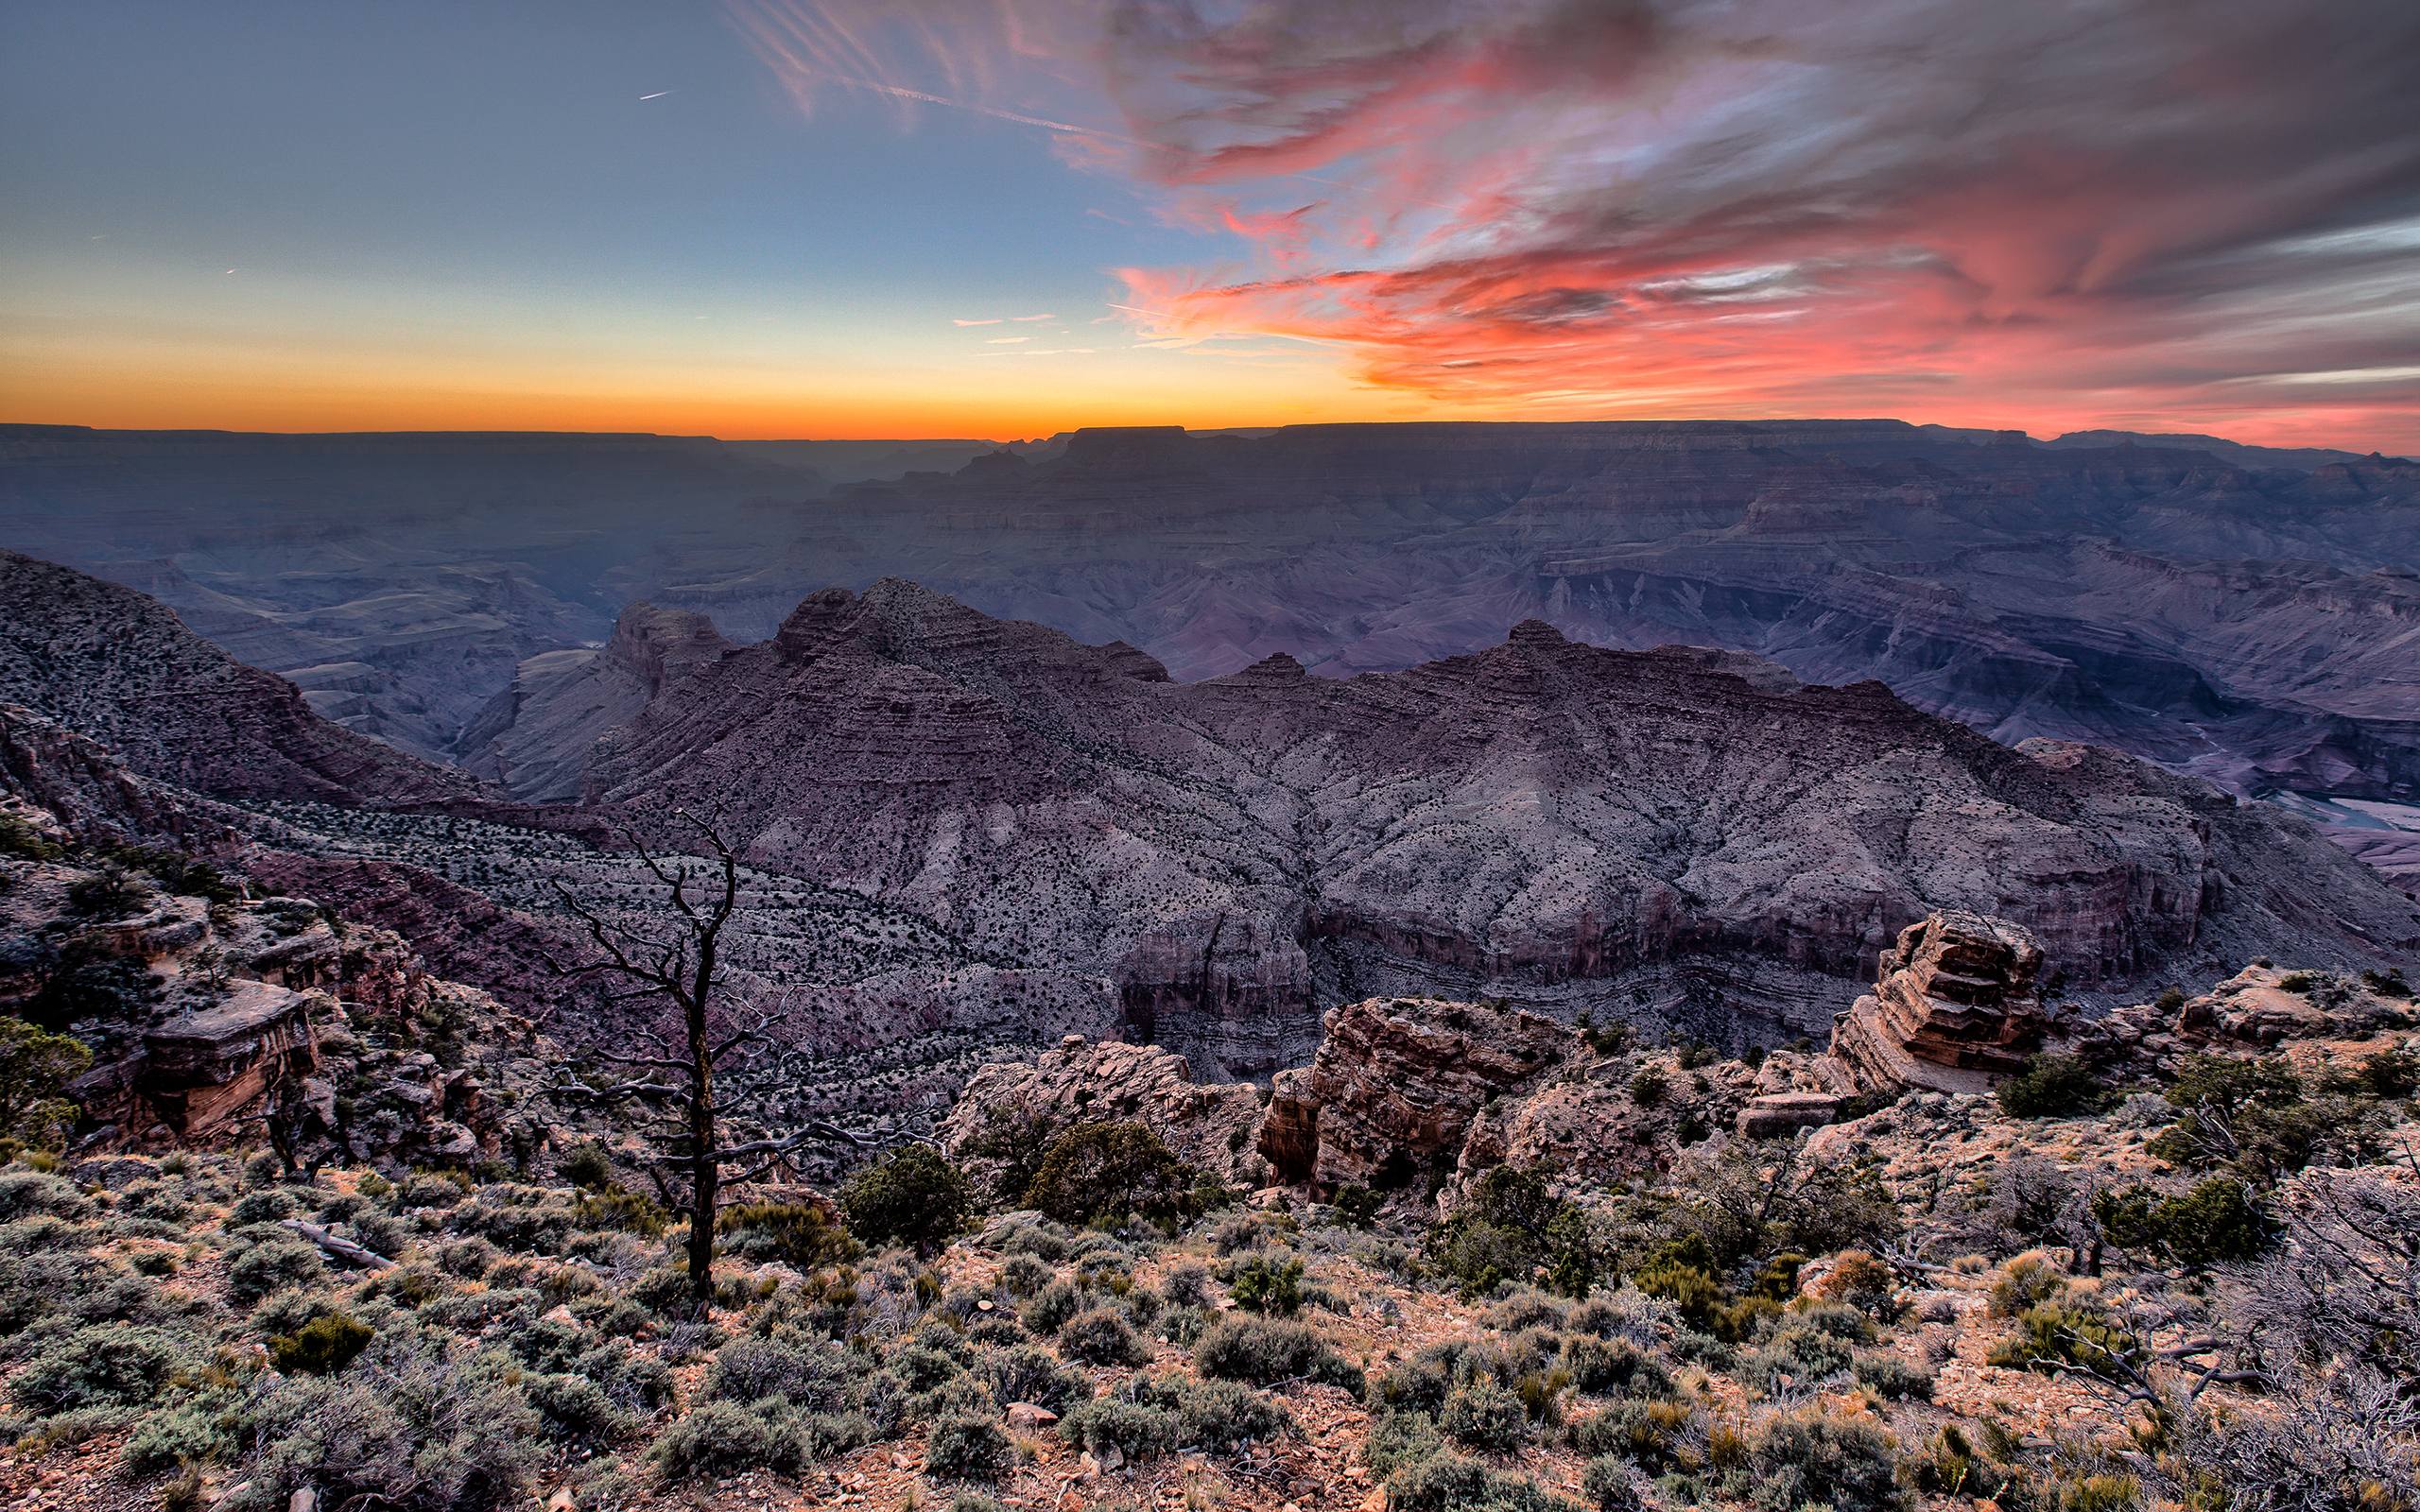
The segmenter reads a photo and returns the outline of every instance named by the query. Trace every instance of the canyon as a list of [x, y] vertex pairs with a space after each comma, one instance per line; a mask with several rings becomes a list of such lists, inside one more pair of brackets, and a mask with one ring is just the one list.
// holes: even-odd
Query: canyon
[[1131, 644], [1086, 645], [1043, 625], [997, 619], [906, 581], [810, 594], [768, 642], [734, 647], [694, 614], [633, 609], [595, 666], [522, 685], [496, 739], [522, 764], [581, 776], [579, 800], [538, 805], [321, 719], [288, 684], [239, 663], [130, 591], [16, 557], [0, 558], [0, 596], [12, 606], [0, 672], [23, 785], [212, 841], [267, 885], [330, 900], [574, 1043], [609, 1043], [626, 1018], [547, 974], [579, 950], [569, 902], [644, 924], [652, 889], [634, 844], [680, 850], [705, 817], [747, 861], [729, 965], [735, 992], [780, 1005], [797, 1089], [868, 1121], [929, 1122], [982, 1061], [1074, 1033], [1157, 1042], [1216, 1079], [1263, 1078], [1310, 1058], [1326, 1006], [1380, 993], [1497, 999], [1568, 1021], [1582, 1014], [1740, 1049], [1820, 1036], [1897, 931], [1934, 909], [1976, 909], [2031, 930], [2060, 969], [2045, 988], [2087, 1005], [2272, 953], [2331, 969], [2392, 965], [2420, 947], [2420, 910], [2295, 816], [2112, 750], [2037, 738], [2014, 748], [1912, 707], [1877, 683], [1810, 688], [1768, 660], [1703, 648], [1610, 650], [1526, 620], [1496, 646], [1399, 672], [1317, 679], [1288, 656], [1189, 684]]
[[1185, 681], [1230, 674], [1282, 653], [1320, 677], [1397, 670], [1485, 648], [1526, 617], [1594, 644], [1638, 650], [1675, 642], [1759, 654], [1812, 684], [1881, 680], [1910, 703], [2012, 743], [2035, 735], [2111, 746], [2247, 794], [2304, 802], [2336, 834], [2408, 885], [2420, 795], [2420, 467], [2406, 459], [2102, 431], [2055, 439], [1876, 421], [1295, 425], [1268, 431], [1086, 430], [1024, 443], [722, 443], [704, 438], [495, 436], [279, 437], [0, 427], [0, 543], [144, 589], [243, 660], [290, 677], [331, 719], [553, 799], [571, 791], [567, 773], [498, 746], [499, 721], [528, 689], [606, 660], [614, 619], [632, 602], [705, 615], [735, 643], [765, 639], [809, 592], [905, 576], [995, 616], [1035, 620], [1087, 642], [1132, 644]]

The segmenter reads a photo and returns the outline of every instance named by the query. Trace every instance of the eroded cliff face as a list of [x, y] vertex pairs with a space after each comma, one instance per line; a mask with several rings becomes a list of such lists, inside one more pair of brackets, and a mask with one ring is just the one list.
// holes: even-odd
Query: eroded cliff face
[[9, 552], [0, 551], [0, 701], [18, 704], [104, 745], [134, 773], [220, 798], [309, 798], [369, 804], [446, 801], [473, 797], [477, 785], [457, 771], [431, 765], [319, 716], [294, 683], [240, 662], [188, 629], [164, 606], [132, 591]]
[[1729, 652], [1603, 650], [1528, 621], [1495, 648], [1385, 676], [1317, 679], [1282, 657], [1201, 684], [1179, 684], [1131, 646], [1087, 647], [1034, 625], [995, 620], [911, 585], [888, 582], [862, 595], [834, 591], [807, 599], [770, 643], [734, 653], [666, 691], [600, 748], [589, 793], [595, 816], [644, 827], [677, 804], [723, 813], [758, 862], [911, 907], [1003, 959], [1107, 973], [1118, 986], [1130, 1034], [1184, 1049], [1206, 1074], [1256, 1075], [1300, 1061], [1316, 1037], [1316, 1007], [1379, 975], [1426, 990], [1634, 1015], [1674, 984], [1719, 980], [1736, 1013], [1820, 1031], [1837, 1000], [1811, 984], [1853, 982], [1903, 920], [1943, 907], [1985, 909], [2032, 931], [2072, 991], [2108, 991], [2159, 967], [2290, 949], [2308, 960], [2377, 961], [2420, 936], [2420, 913], [2293, 819], [2112, 752], [2042, 740], [2014, 750], [1910, 708], [1878, 684], [1805, 688], [1777, 667]]
[[598, 740], [634, 716], [667, 685], [711, 665], [733, 648], [705, 615], [640, 603], [624, 610], [604, 645], [547, 651], [520, 662], [510, 686], [461, 733], [458, 747], [464, 767], [495, 781], [516, 799], [536, 802], [562, 801], [579, 796], [593, 748]]

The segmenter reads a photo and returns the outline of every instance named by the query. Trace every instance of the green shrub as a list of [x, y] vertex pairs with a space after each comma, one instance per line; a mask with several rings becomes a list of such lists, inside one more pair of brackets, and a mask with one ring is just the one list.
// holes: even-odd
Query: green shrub
[[230, 1298], [239, 1305], [248, 1307], [275, 1291], [318, 1282], [327, 1270], [318, 1249], [305, 1242], [281, 1236], [244, 1244], [228, 1263], [227, 1288]]
[[1089, 1399], [1092, 1389], [1090, 1382], [1082, 1373], [1066, 1367], [1046, 1349], [1031, 1345], [1023, 1345], [988, 1353], [978, 1364], [979, 1372], [988, 1380], [1001, 1403], [1027, 1402], [1063, 1414], [1070, 1403]]
[[1185, 1262], [1169, 1266], [1162, 1283], [1162, 1297], [1170, 1305], [1200, 1308], [1208, 1301], [1207, 1285], [1211, 1276], [1208, 1269], [1197, 1263]]
[[1081, 1404], [1063, 1418], [1059, 1428], [1066, 1441], [1101, 1458], [1112, 1449], [1128, 1461], [1144, 1460], [1166, 1452], [1177, 1443], [1181, 1427], [1176, 1415], [1162, 1408], [1115, 1397], [1104, 1397]]
[[2014, 1118], [2066, 1117], [2106, 1107], [2112, 1092], [2083, 1057], [2066, 1054], [2046, 1053], [2030, 1057], [2022, 1073], [2000, 1084], [1996, 1094], [2002, 1109]]
[[2036, 1302], [2016, 1314], [2020, 1332], [1990, 1349], [1987, 1361], [1996, 1366], [2051, 1371], [2060, 1366], [2074, 1366], [2108, 1378], [2130, 1374], [2123, 1366], [2138, 1367], [2146, 1359], [2145, 1346], [2135, 1334], [2094, 1304], [2063, 1298]]
[[585, 1374], [538, 1373], [522, 1379], [523, 1393], [544, 1418], [549, 1429], [562, 1435], [580, 1440], [598, 1441], [614, 1438], [628, 1431], [632, 1421], [597, 1381]]
[[1930, 1400], [1934, 1383], [1933, 1372], [1893, 1354], [1881, 1352], [1870, 1352], [1858, 1355], [1853, 1366], [1854, 1374], [1859, 1383], [1889, 1400]]
[[946, 1479], [995, 1482], [1008, 1472], [1013, 1462], [1013, 1449], [1002, 1427], [988, 1415], [954, 1414], [937, 1420], [928, 1434], [925, 1463], [927, 1473]]
[[1603, 1268], [1598, 1238], [1586, 1213], [1575, 1204], [1556, 1197], [1541, 1172], [1498, 1165], [1477, 1181], [1452, 1218], [1431, 1229], [1426, 1246], [1433, 1269], [1455, 1283], [1465, 1299], [1486, 1295], [1507, 1281], [1524, 1281], [1535, 1277], [1549, 1290], [1567, 1297], [1584, 1297]]
[[1740, 1379], [1757, 1392], [1770, 1395], [1786, 1386], [1800, 1388], [1815, 1385], [1850, 1371], [1855, 1361], [1849, 1346], [1828, 1333], [1795, 1323], [1777, 1332], [1768, 1343], [1742, 1361], [1737, 1371]]
[[[668, 1226], [669, 1216], [659, 1203], [648, 1195], [609, 1187], [601, 1190], [585, 1190], [573, 1210], [573, 1222], [581, 1228], [630, 1232], [651, 1238], [661, 1236]], [[718, 1228], [729, 1221], [729, 1213], [718, 1216]]]
[[292, 1332], [273, 1338], [269, 1347], [276, 1366], [281, 1372], [319, 1375], [335, 1374], [357, 1357], [375, 1336], [375, 1331], [346, 1314], [336, 1313], [320, 1315]]
[[1630, 1465], [1618, 1456], [1603, 1455], [1589, 1460], [1584, 1468], [1582, 1487], [1588, 1503], [1601, 1512], [1638, 1512], [1643, 1505]]
[[716, 1355], [702, 1384], [704, 1400], [751, 1403], [773, 1398], [811, 1412], [831, 1413], [847, 1407], [853, 1386], [873, 1369], [871, 1360], [834, 1346], [791, 1337], [740, 1337], [724, 1346]]
[[649, 1455], [667, 1480], [685, 1480], [700, 1477], [721, 1477], [754, 1469], [790, 1469], [804, 1459], [804, 1449], [789, 1411], [773, 1403], [761, 1410], [733, 1401], [709, 1400], [699, 1404], [658, 1435]]
[[1349, 1184], [1340, 1188], [1330, 1199], [1335, 1221], [1339, 1226], [1357, 1229], [1367, 1229], [1374, 1225], [1384, 1205], [1384, 1194], [1362, 1185]]
[[1628, 1341], [1582, 1335], [1564, 1341], [1561, 1362], [1578, 1391], [1594, 1394], [1618, 1391], [1634, 1395], [1660, 1396], [1670, 1390], [1670, 1375], [1659, 1362]]
[[1330, 1349], [1313, 1330], [1302, 1323], [1255, 1317], [1235, 1317], [1222, 1320], [1206, 1330], [1195, 1348], [1195, 1363], [1201, 1374], [1214, 1378], [1245, 1381], [1263, 1385], [1303, 1377], [1357, 1389], [1361, 1383], [1358, 1371]]
[[1273, 1441], [1292, 1428], [1292, 1419], [1281, 1403], [1238, 1383], [1225, 1380], [1191, 1381], [1181, 1381], [1176, 1397], [1182, 1443], [1219, 1452], [1232, 1452], [1246, 1443]]
[[373, 1387], [356, 1372], [336, 1377], [287, 1377], [258, 1400], [248, 1438], [254, 1451], [243, 1468], [244, 1493], [230, 1499], [233, 1512], [275, 1512], [287, 1506], [294, 1490], [313, 1486], [327, 1505], [375, 1505], [406, 1512], [480, 1512], [523, 1503], [540, 1424], [518, 1392], [465, 1371], [442, 1356], [380, 1345], [380, 1380]]
[[1675, 1400], [1616, 1400], [1598, 1413], [1572, 1422], [1565, 1433], [1572, 1447], [1582, 1454], [1596, 1456], [1613, 1455], [1652, 1474], [1678, 1466], [1701, 1433], [1698, 1412], [1687, 1403]]
[[851, 1235], [821, 1208], [812, 1204], [762, 1202], [739, 1204], [724, 1210], [717, 1215], [717, 1228], [728, 1251], [750, 1259], [780, 1262], [805, 1272], [856, 1259], [860, 1250]]
[[78, 1118], [78, 1107], [65, 1094], [67, 1086], [91, 1067], [91, 1051], [70, 1037], [47, 1032], [22, 1019], [0, 1013], [0, 1136], [19, 1141], [41, 1150], [60, 1149]]
[[2091, 1209], [2109, 1241], [2122, 1249], [2154, 1254], [2188, 1269], [2205, 1269], [2214, 1264], [2249, 1259], [2262, 1252], [2273, 1240], [2277, 1226], [2243, 1180], [2229, 1176], [2206, 1177], [2183, 1195], [2164, 1196], [2144, 1186], [2096, 1193]]
[[908, 1144], [854, 1177], [843, 1188], [840, 1200], [851, 1232], [867, 1245], [906, 1244], [921, 1255], [930, 1255], [963, 1228], [974, 1195], [962, 1175], [935, 1150], [921, 1144]]
[[16, 1402], [45, 1417], [86, 1408], [143, 1406], [153, 1400], [188, 1359], [180, 1339], [156, 1328], [121, 1322], [83, 1325], [44, 1340], [9, 1384]]
[[1070, 1316], [1058, 1332], [1061, 1351], [1071, 1358], [1100, 1366], [1130, 1366], [1143, 1363], [1150, 1356], [1124, 1317], [1113, 1309], [1098, 1306]]
[[[2135, 1477], [2127, 1474], [2093, 1473], [2066, 1483], [2060, 1487], [2057, 1504], [2058, 1512], [2139, 1512], [2144, 1504], [2141, 1486]], [[2394, 1503], [2382, 1502], [2375, 1504], [2391, 1505]]]
[[1769, 1512], [1794, 1512], [1820, 1507], [1834, 1512], [1896, 1512], [1911, 1503], [1896, 1484], [1896, 1446], [1888, 1434], [1869, 1421], [1833, 1418], [1814, 1408], [1772, 1420], [1752, 1439], [1749, 1449], [1754, 1473], [1753, 1502]]
[[1062, 1134], [1049, 1144], [1026, 1193], [1025, 1205], [1063, 1223], [1080, 1227], [1100, 1220], [1171, 1217], [1186, 1210], [1197, 1174], [1178, 1160], [1154, 1131], [1137, 1122], [1084, 1125]]
[[1037, 1335], [1047, 1337], [1055, 1335], [1067, 1320], [1083, 1308], [1087, 1293], [1071, 1280], [1053, 1280], [1037, 1292], [1020, 1312], [1020, 1320], [1027, 1329]]
[[1236, 1306], [1249, 1312], [1290, 1315], [1300, 1310], [1303, 1297], [1301, 1282], [1305, 1269], [1303, 1261], [1295, 1258], [1279, 1258], [1258, 1253], [1244, 1258], [1233, 1267], [1228, 1282], [1231, 1297]]
[[1528, 1415], [1522, 1399], [1495, 1381], [1483, 1377], [1453, 1390], [1446, 1396], [1438, 1424], [1445, 1435], [1467, 1447], [1492, 1453], [1510, 1452], [1527, 1439]]
[[574, 1146], [558, 1165], [558, 1176], [577, 1188], [600, 1192], [614, 1189], [616, 1173], [611, 1158], [601, 1143], [594, 1140], [586, 1140]]
[[227, 1387], [211, 1387], [147, 1416], [128, 1440], [122, 1452], [121, 1470], [131, 1479], [149, 1479], [178, 1469], [226, 1459], [235, 1452], [246, 1422], [241, 1393]]
[[1639, 1070], [1630, 1080], [1628, 1090], [1634, 1103], [1643, 1108], [1652, 1108], [1666, 1100], [1669, 1091], [1669, 1079], [1658, 1066], [1649, 1065]]

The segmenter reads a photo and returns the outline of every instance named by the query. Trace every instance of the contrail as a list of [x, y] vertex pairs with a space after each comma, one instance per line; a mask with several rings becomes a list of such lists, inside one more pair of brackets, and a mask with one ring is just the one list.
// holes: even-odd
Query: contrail
[[1101, 129], [1027, 114], [967, 100], [957, 99], [862, 77], [850, 75], [805, 64], [794, 64], [803, 72], [835, 83], [873, 91], [900, 98], [976, 113], [1009, 122], [1058, 132], [1086, 136], [1138, 147], [1150, 146], [1146, 142]]
[[641, 95], [638, 100], [644, 102], [665, 97], [675, 91], [667, 90]]

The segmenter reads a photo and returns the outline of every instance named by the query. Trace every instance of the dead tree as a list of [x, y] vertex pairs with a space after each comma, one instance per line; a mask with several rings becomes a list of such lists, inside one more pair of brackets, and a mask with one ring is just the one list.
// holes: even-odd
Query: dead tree
[[632, 1074], [627, 1079], [595, 1086], [566, 1074], [557, 1090], [586, 1102], [643, 1108], [655, 1119], [645, 1161], [662, 1194], [688, 1213], [687, 1271], [692, 1297], [701, 1309], [711, 1300], [717, 1214], [723, 1188], [757, 1178], [782, 1162], [792, 1149], [825, 1131], [814, 1126], [726, 1143], [725, 1109], [718, 1106], [717, 1072], [724, 1060], [744, 1046], [766, 1042], [768, 1013], [723, 1006], [723, 945], [739, 896], [739, 857], [715, 820], [675, 809], [673, 817], [694, 831], [703, 854], [662, 856], [633, 834], [624, 838], [665, 892], [666, 919], [659, 925], [640, 928], [609, 917], [582, 902], [558, 880], [554, 889], [564, 910], [579, 921], [596, 954], [586, 963], [557, 969], [573, 976], [600, 976], [621, 984], [606, 1001], [667, 1005], [681, 1020], [682, 1040], [676, 1045], [648, 1028], [632, 1030], [643, 1053], [596, 1052], [596, 1059]]

